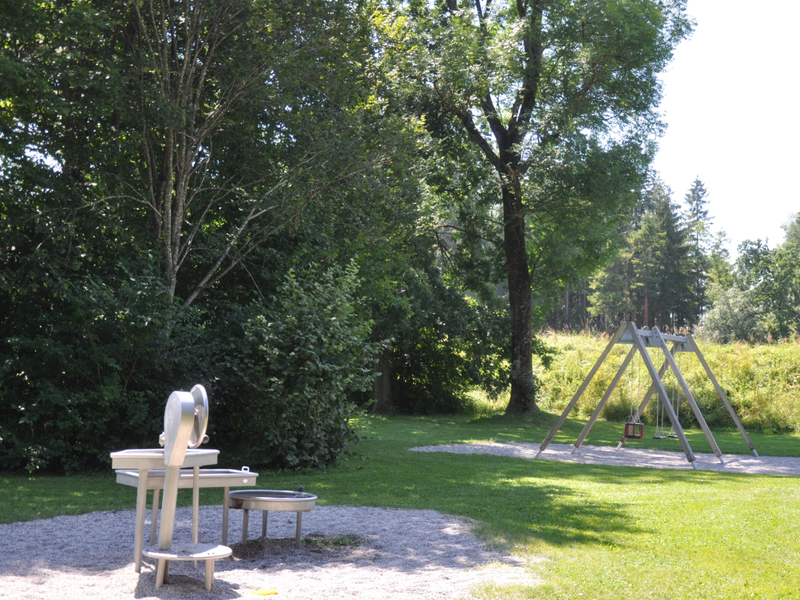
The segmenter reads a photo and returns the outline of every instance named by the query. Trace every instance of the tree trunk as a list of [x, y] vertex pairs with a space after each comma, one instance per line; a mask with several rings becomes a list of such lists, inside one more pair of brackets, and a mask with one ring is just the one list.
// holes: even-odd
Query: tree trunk
[[531, 279], [527, 261], [524, 215], [520, 199], [505, 184], [502, 188], [505, 226], [504, 235], [504, 247], [507, 269], [511, 326], [511, 356], [512, 364], [510, 400], [505, 413], [528, 413], [536, 410], [534, 381], [532, 368]]
[[391, 349], [386, 348], [378, 356], [375, 367], [375, 371], [380, 374], [375, 380], [373, 386], [375, 401], [372, 410], [372, 414], [382, 414], [384, 415], [393, 414], [394, 410], [391, 394], [390, 361]]

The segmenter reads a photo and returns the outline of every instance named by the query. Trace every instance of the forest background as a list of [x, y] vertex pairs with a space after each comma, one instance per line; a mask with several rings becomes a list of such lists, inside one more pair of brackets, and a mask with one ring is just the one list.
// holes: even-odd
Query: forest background
[[359, 411], [433, 413], [463, 410], [475, 388], [495, 397], [509, 392], [508, 413], [532, 413], [551, 402], [540, 390], [558, 347], [534, 333], [544, 328], [603, 332], [622, 318], [665, 329], [696, 328], [709, 340], [776, 343], [800, 332], [800, 220], [786, 223], [786, 241], [773, 250], [759, 240], [744, 242], [733, 260], [708, 218], [706, 191], [699, 177], [680, 203], [649, 168], [662, 125], [656, 112], [660, 91], [657, 75], [692, 28], [682, 1], [385, 2], [207, 0], [11, 2], [0, 2], [0, 362], [0, 468], [63, 471], [106, 466], [109, 450], [152, 445], [160, 430], [164, 401], [171, 391], [203, 382], [213, 400], [210, 436], [233, 460], [278, 467], [319, 466], [334, 463], [357, 438], [349, 419]]

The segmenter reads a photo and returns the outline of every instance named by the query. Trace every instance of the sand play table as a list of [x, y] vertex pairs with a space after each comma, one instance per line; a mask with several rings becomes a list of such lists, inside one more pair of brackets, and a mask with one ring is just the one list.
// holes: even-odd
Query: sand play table
[[301, 543], [302, 513], [313, 509], [317, 500], [316, 496], [302, 491], [266, 490], [239, 490], [230, 493], [227, 502], [223, 507], [223, 525], [222, 544], [227, 544], [227, 515], [228, 509], [239, 509], [244, 510], [242, 532], [242, 542], [246, 541], [248, 536], [249, 510], [262, 510], [262, 537], [266, 537], [268, 515], [268, 511], [289, 511], [297, 513], [296, 531], [296, 545], [299, 549]]

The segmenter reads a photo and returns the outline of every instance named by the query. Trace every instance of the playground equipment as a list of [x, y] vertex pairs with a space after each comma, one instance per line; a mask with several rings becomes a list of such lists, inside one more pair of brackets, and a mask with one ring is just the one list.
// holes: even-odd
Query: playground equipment
[[[245, 466], [239, 469], [198, 468], [198, 482], [194, 481], [194, 468], [181, 468], [178, 483], [179, 489], [193, 489], [195, 485], [199, 488], [223, 488], [223, 507], [227, 507], [231, 486], [256, 486], [258, 473], [251, 471]], [[146, 490], [153, 490], [150, 538], [149, 542], [151, 546], [155, 545], [158, 519], [160, 491], [164, 490], [165, 476], [165, 468], [147, 470], [145, 477], [142, 481]], [[140, 484], [140, 471], [133, 469], [117, 469], [116, 474], [116, 482], [120, 484], [138, 488]], [[199, 520], [197, 503], [193, 507], [193, 517], [192, 524], [193, 542], [197, 544], [197, 536]], [[227, 529], [227, 510], [223, 514], [223, 529]], [[160, 460], [159, 466], [163, 466], [163, 460]], [[225, 545], [227, 541], [223, 539], [221, 544]], [[137, 514], [137, 523], [139, 519]]]
[[[720, 463], [725, 464], [720, 450], [675, 360], [676, 354], [680, 352], [695, 353], [714, 387], [721, 401], [754, 455], [758, 454], [723, 390], [716, 379], [692, 336], [687, 333], [683, 335], [662, 334], [658, 329], [638, 329], [633, 322], [623, 322], [557, 421], [540, 446], [536, 458], [540, 457], [564, 422], [615, 345], [620, 344], [632, 345], [615, 376], [575, 442], [572, 453], [577, 452], [635, 356], [638, 352], [652, 382], [640, 403], [625, 426], [625, 431], [617, 447], [621, 448], [627, 439], [641, 439], [643, 435], [643, 425], [639, 419], [655, 392], [660, 403], [656, 411], [663, 410], [670, 422], [674, 433], [669, 436], [678, 438], [688, 462], [697, 470], [695, 457], [679, 421], [677, 414], [663, 384], [663, 378], [669, 368], [672, 372], [695, 417]], [[647, 350], [648, 346], [663, 350], [665, 359], [660, 369], [656, 370]], [[662, 434], [657, 430], [656, 437], [660, 438]], [[672, 342], [672, 347], [668, 349], [667, 342]], [[663, 416], [661, 429], [663, 432]]]
[[317, 499], [315, 495], [304, 492], [302, 485], [296, 492], [279, 490], [241, 490], [230, 493], [228, 502], [224, 506], [224, 511], [222, 543], [227, 544], [227, 509], [243, 509], [242, 543], [246, 542], [248, 537], [249, 510], [262, 510], [262, 530], [261, 537], [267, 538], [268, 511], [291, 511], [297, 513], [295, 544], [298, 549], [301, 544], [302, 514], [313, 509]]
[[[218, 450], [197, 448], [208, 439], [205, 434], [208, 422], [208, 399], [204, 387], [196, 384], [190, 392], [176, 391], [169, 396], [164, 415], [164, 430], [159, 440], [165, 448], [159, 449], [127, 450], [111, 454], [112, 468], [138, 470], [136, 527], [134, 539], [135, 571], [140, 572], [142, 555], [157, 560], [156, 589], [160, 588], [167, 576], [169, 561], [176, 560], [205, 561], [205, 588], [210, 591], [213, 583], [214, 561], [232, 555], [232, 550], [225, 545], [197, 544], [197, 525], [196, 516], [199, 505], [199, 467], [217, 463]], [[163, 497], [157, 548], [143, 549], [143, 532], [145, 504], [149, 478], [148, 470], [164, 468]], [[182, 467], [192, 467], [193, 497], [193, 543], [173, 546], [172, 542], [178, 490], [180, 486]], [[154, 520], [158, 513], [154, 510]]]
[[[137, 487], [137, 505], [134, 541], [134, 562], [136, 573], [140, 572], [143, 555], [157, 562], [155, 586], [158, 590], [167, 578], [170, 561], [203, 561], [205, 565], [205, 589], [211, 591], [215, 561], [232, 555], [232, 549], [227, 547], [228, 517], [229, 508], [244, 510], [242, 542], [247, 540], [249, 509], [263, 510], [262, 536], [266, 536], [268, 510], [297, 512], [296, 544], [299, 549], [301, 539], [302, 513], [310, 511], [315, 505], [317, 496], [303, 492], [302, 485], [297, 491], [267, 490], [241, 490], [229, 492], [231, 486], [255, 485], [258, 475], [245, 466], [240, 469], [200, 469], [201, 466], [216, 464], [219, 450], [198, 448], [209, 439], [205, 434], [208, 422], [208, 397], [202, 385], [195, 385], [190, 392], [176, 391], [169, 396], [164, 415], [164, 430], [158, 439], [163, 448], [125, 450], [111, 453], [112, 468], [116, 469], [117, 483]], [[200, 487], [224, 487], [222, 530], [222, 545], [198, 543], [199, 491]], [[172, 544], [178, 488], [193, 488], [192, 544]], [[144, 548], [144, 524], [147, 490], [153, 490], [153, 504], [149, 548]], [[162, 489], [163, 497], [159, 520], [158, 499]], [[156, 523], [160, 523], [156, 546]]]

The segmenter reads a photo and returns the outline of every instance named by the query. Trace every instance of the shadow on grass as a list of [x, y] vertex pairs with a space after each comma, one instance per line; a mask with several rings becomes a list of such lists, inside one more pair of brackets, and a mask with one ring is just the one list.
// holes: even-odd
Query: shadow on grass
[[[625, 503], [607, 499], [598, 500], [591, 490], [580, 489], [582, 484], [594, 481], [603, 484], [618, 484], [617, 475], [607, 469], [582, 465], [579, 472], [561, 464], [481, 455], [448, 455], [437, 453], [413, 453], [405, 451], [410, 457], [396, 455], [390, 463], [379, 460], [370, 465], [373, 476], [367, 480], [353, 475], [353, 484], [358, 478], [363, 484], [358, 488], [351, 488], [344, 494], [338, 493], [347, 485], [342, 479], [317, 493], [335, 503], [362, 504], [403, 508], [430, 508], [480, 521], [479, 530], [498, 541], [509, 543], [529, 543], [537, 541], [557, 546], [576, 544], [606, 544], [619, 533], [632, 534], [644, 531], [630, 519]], [[570, 479], [578, 481], [581, 485], [575, 485]], [[391, 475], [383, 469], [391, 469]]]

